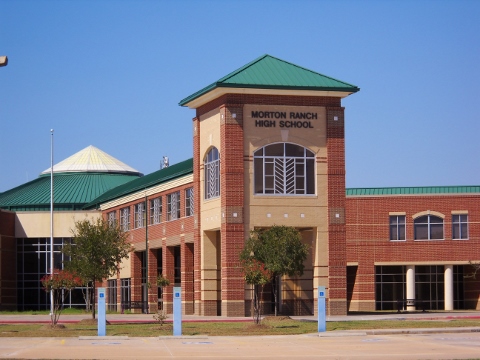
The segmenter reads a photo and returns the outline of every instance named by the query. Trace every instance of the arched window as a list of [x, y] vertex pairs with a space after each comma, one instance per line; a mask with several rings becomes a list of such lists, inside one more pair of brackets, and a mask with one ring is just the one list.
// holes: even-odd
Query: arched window
[[254, 152], [254, 194], [296, 195], [315, 194], [315, 157], [313, 152], [301, 146], [290, 143], [274, 143], [261, 148]]
[[212, 147], [205, 157], [204, 162], [204, 171], [205, 193], [205, 199], [215, 198], [220, 196], [220, 161], [218, 149], [216, 147]]
[[431, 240], [444, 239], [443, 220], [442, 218], [434, 215], [428, 215], [420, 216], [414, 220], [414, 236], [415, 240]]

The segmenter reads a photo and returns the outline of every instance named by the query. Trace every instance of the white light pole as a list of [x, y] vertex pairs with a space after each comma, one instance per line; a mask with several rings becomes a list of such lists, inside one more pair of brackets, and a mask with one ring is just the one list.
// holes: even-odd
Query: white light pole
[[[53, 223], [53, 206], [54, 202], [53, 183], [53, 141], [54, 137], [53, 136], [54, 131], [55, 130], [51, 129], [51, 161], [50, 184], [50, 273], [53, 277], [54, 264], [53, 266], [54, 256], [54, 242], [53, 238], [54, 234]], [[51, 308], [50, 306], [51, 315], [53, 315], [54, 305], [53, 290], [51, 290], [50, 293]]]

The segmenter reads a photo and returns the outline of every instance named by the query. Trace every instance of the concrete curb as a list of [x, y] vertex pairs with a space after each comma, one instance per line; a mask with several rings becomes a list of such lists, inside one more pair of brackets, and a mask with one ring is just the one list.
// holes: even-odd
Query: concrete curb
[[81, 340], [85, 340], [92, 341], [92, 340], [96, 341], [100, 341], [125, 340], [129, 340], [129, 337], [127, 336], [79, 336], [78, 339]]
[[451, 327], [449, 328], [426, 328], [392, 329], [377, 329], [360, 331], [356, 330], [342, 330], [319, 333], [318, 334], [319, 337], [334, 337], [355, 336], [378, 335], [388, 335], [425, 334], [448, 333], [465, 333], [480, 332], [480, 327]]
[[190, 336], [186, 335], [176, 336], [170, 335], [172, 336], [159, 336], [158, 339], [161, 340], [202, 340], [209, 339], [209, 336], [207, 335], [194, 335]]

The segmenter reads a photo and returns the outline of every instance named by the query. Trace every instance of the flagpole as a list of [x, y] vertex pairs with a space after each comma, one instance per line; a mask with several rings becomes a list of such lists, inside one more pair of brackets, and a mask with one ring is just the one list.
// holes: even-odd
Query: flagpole
[[[53, 134], [55, 130], [51, 129], [51, 160], [50, 183], [50, 273], [53, 277], [54, 264], [53, 266], [54, 256], [54, 244], [53, 237], [54, 233], [53, 226], [53, 206], [54, 202], [53, 189], [53, 149], [54, 139]], [[50, 301], [51, 303], [50, 310], [52, 316], [54, 312], [54, 302], [53, 289], [50, 292]]]

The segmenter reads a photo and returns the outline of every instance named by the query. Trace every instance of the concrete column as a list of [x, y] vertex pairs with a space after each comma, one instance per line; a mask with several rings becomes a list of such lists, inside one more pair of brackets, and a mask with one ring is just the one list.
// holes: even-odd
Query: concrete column
[[453, 265], [445, 265], [444, 270], [444, 310], [453, 310], [454, 308], [454, 300], [453, 293], [454, 295], [453, 286]]
[[[407, 266], [406, 267], [406, 298], [409, 299], [415, 299], [415, 266], [413, 265], [409, 265]], [[408, 306], [406, 307], [407, 311], [415, 310], [415, 306], [413, 304], [412, 306]]]

